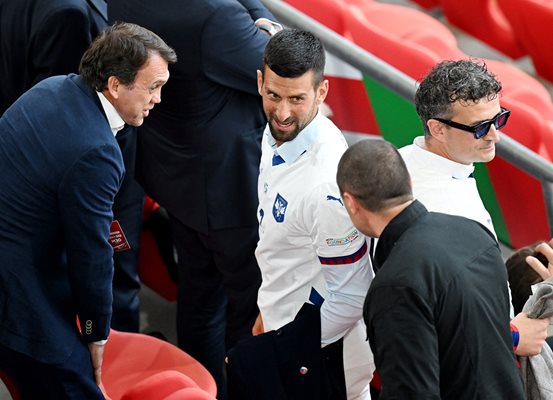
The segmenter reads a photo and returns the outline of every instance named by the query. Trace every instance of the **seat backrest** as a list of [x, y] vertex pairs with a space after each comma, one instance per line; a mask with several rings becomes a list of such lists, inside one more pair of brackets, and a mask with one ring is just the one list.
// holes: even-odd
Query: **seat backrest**
[[440, 59], [437, 55], [418, 44], [414, 43], [408, 43], [398, 38], [395, 34], [384, 31], [365, 17], [363, 11], [352, 5], [349, 12], [344, 14], [346, 29], [348, 29], [354, 42], [359, 46], [416, 80], [422, 78]]
[[428, 10], [435, 8], [440, 6], [441, 4], [440, 0], [412, 0], [420, 6]]
[[553, 83], [553, 47], [547, 43], [547, 39], [551, 33], [551, 28], [553, 24], [553, 2], [546, 0], [498, 0], [501, 8], [505, 13], [511, 24], [515, 33], [529, 54], [537, 73]]
[[340, 0], [319, 0], [315, 1], [301, 0], [286, 0], [284, 1], [301, 12], [307, 15], [321, 23], [330, 29], [343, 36], [346, 36], [345, 28], [342, 14], [343, 6]]
[[410, 41], [414, 38], [429, 36], [434, 36], [442, 40], [446, 44], [453, 47], [457, 47], [457, 39], [451, 30], [439, 20], [426, 13], [413, 8], [400, 5], [375, 2], [369, 2], [357, 6], [367, 20], [384, 31]]
[[147, 335], [111, 330], [109, 338], [104, 353], [104, 359], [102, 377], [103, 383], [107, 393], [113, 400], [119, 400], [125, 392], [139, 382], [162, 371], [173, 370], [181, 373], [187, 376], [201, 388], [212, 396], [216, 396], [216, 384], [209, 372], [196, 360], [185, 352], [170, 343]]
[[512, 58], [519, 58], [525, 54], [524, 48], [518, 39], [512, 27], [495, 0], [441, 0], [441, 4], [442, 10], [448, 21], [465, 32], [486, 43], [490, 46]]
[[167, 370], [156, 373], [137, 383], [125, 392], [121, 398], [121, 400], [153, 400], [162, 399], [182, 389], [189, 388], [194, 388], [210, 396], [208, 393], [199, 388], [197, 384], [192, 379], [178, 371], [172, 370]]

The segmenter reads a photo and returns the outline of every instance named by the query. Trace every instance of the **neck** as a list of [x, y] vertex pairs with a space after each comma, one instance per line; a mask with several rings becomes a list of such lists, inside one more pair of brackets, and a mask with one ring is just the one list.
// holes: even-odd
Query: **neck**
[[407, 207], [412, 204], [414, 200], [409, 200], [403, 203], [375, 213], [370, 217], [375, 231], [377, 235], [376, 237], [380, 237], [382, 233], [388, 224]]

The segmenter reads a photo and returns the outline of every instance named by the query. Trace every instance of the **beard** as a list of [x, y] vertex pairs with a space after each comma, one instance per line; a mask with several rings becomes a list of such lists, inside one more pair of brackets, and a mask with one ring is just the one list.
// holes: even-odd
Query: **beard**
[[295, 125], [295, 129], [288, 131], [284, 132], [277, 129], [273, 125], [274, 118], [270, 117], [269, 120], [269, 127], [271, 134], [276, 141], [281, 143], [285, 142], [289, 142], [295, 139], [304, 127], [299, 125], [297, 121], [292, 121]]

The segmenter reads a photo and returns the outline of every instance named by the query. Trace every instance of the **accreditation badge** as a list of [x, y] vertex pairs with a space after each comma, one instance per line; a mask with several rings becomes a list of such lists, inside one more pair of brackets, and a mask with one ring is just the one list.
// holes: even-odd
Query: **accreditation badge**
[[110, 228], [109, 241], [113, 248], [114, 252], [120, 252], [130, 250], [131, 248], [127, 240], [118, 220], [113, 220]]

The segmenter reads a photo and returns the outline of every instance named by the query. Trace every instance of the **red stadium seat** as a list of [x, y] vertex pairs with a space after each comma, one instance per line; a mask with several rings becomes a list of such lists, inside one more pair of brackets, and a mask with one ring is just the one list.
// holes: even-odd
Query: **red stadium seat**
[[435, 8], [440, 6], [440, 0], [414, 0], [412, 1], [416, 3], [420, 6], [428, 10]]
[[0, 370], [0, 381], [2, 381], [11, 396], [13, 400], [20, 400], [20, 397], [19, 392], [13, 381], [11, 379], [4, 371]]
[[357, 7], [352, 6], [349, 13], [344, 14], [346, 28], [349, 32], [352, 38], [354, 43], [386, 62], [407, 75], [417, 80], [423, 77], [440, 59], [437, 55], [420, 44], [410, 43], [398, 37], [392, 32], [387, 32], [367, 18], [365, 12]]
[[526, 52], [522, 44], [518, 39], [512, 27], [499, 7], [496, 0], [441, 0], [442, 10], [448, 21], [465, 32], [471, 35], [499, 51], [512, 58], [516, 59], [526, 54]]
[[343, 36], [347, 37], [344, 27], [343, 14], [343, 6], [340, 0], [320, 0], [316, 1], [296, 0], [285, 0], [286, 3], [321, 23], [330, 29]]
[[[111, 400], [130, 400], [138, 397], [128, 397], [140, 393], [147, 393], [164, 384], [171, 387], [175, 391], [185, 387], [197, 387], [204, 391], [208, 396], [216, 397], [216, 384], [209, 372], [197, 361], [186, 353], [170, 343], [147, 335], [111, 330], [109, 339], [106, 345], [102, 370], [102, 381], [106, 392]], [[163, 399], [163, 397], [139, 397], [143, 400]], [[168, 371], [173, 371], [179, 374], [169, 373], [159, 374]], [[144, 380], [148, 380], [146, 385], [140, 385]]]
[[528, 52], [531, 58], [536, 71], [539, 75], [552, 82], [553, 82], [553, 48], [548, 42], [553, 24], [553, 2], [546, 0], [498, 0], [500, 7], [504, 12], [518, 38]]
[[193, 400], [197, 399], [208, 400], [215, 400], [215, 397], [211, 395], [199, 387], [192, 379], [178, 371], [172, 370], [168, 370], [155, 374], [136, 384], [124, 393], [121, 400], [166, 400], [172, 398], [183, 400]]
[[453, 49], [457, 48], [457, 40], [451, 30], [441, 22], [426, 13], [412, 8], [399, 5], [379, 3], [377, 2], [369, 2], [356, 5], [367, 20], [374, 26], [399, 38], [409, 42], [419, 44], [433, 51], [440, 52], [435, 47]]

